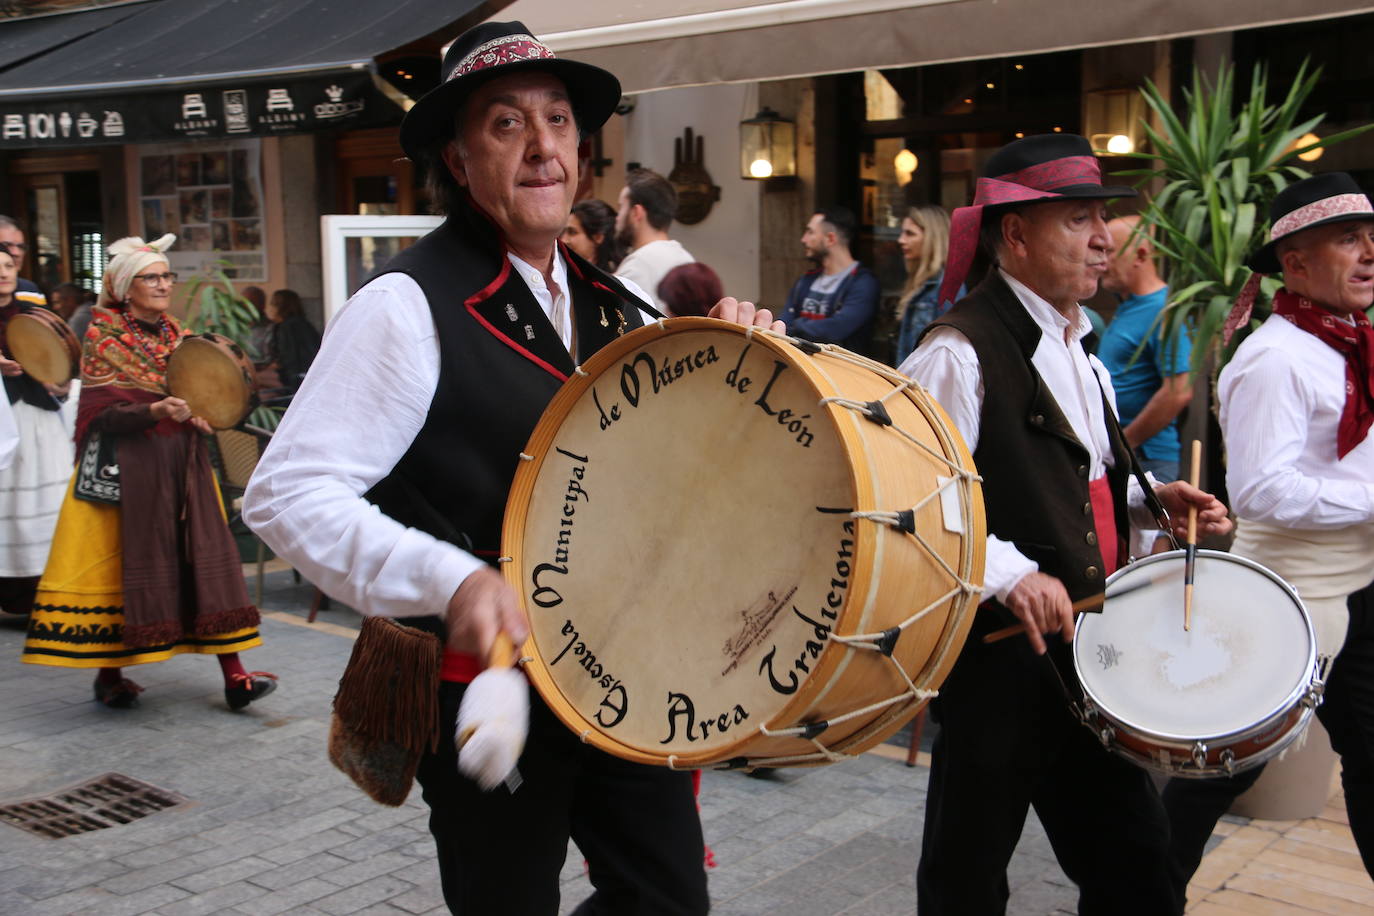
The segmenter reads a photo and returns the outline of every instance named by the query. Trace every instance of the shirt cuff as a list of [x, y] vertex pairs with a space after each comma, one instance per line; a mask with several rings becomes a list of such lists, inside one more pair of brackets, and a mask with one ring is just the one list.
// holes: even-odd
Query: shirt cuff
[[1020, 582], [1025, 576], [1038, 571], [1038, 564], [1023, 555], [1011, 542], [1005, 541], [993, 535], [989, 535], [988, 539], [984, 583], [984, 599], [990, 597], [1005, 604], [1008, 595]]
[[423, 588], [421, 600], [424, 607], [432, 609], [428, 612], [443, 617], [454, 594], [470, 574], [488, 564], [455, 546], [444, 544], [445, 549], [436, 559], [433, 570], [427, 578]]

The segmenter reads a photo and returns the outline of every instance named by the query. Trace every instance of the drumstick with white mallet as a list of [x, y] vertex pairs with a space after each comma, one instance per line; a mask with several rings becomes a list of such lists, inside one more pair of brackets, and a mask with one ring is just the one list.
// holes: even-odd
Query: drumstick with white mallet
[[[1195, 567], [1197, 552], [1197, 527], [1198, 509], [1196, 504], [1190, 504], [1188, 519], [1187, 540], [1185, 554], [1184, 591], [1184, 631], [1190, 630]], [[1201, 441], [1195, 438], [1192, 443], [1190, 481], [1190, 485], [1196, 490], [1200, 485]]]
[[517, 658], [516, 648], [507, 633], [498, 633], [487, 658], [487, 667], [468, 686], [461, 701], [455, 733], [459, 770], [488, 792], [504, 782], [513, 793], [522, 781], [516, 767], [528, 733], [529, 711], [528, 683], [523, 673], [514, 666]]

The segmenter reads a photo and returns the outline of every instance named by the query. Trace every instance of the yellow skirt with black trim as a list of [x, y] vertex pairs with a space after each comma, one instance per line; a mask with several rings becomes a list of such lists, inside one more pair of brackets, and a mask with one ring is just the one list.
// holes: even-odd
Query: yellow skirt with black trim
[[23, 662], [70, 668], [118, 667], [162, 661], [182, 653], [227, 654], [259, 646], [262, 640], [256, 627], [205, 637], [187, 635], [176, 642], [162, 645], [130, 648], [122, 644], [123, 604], [120, 522], [120, 507], [75, 499], [70, 485], [63, 503], [45, 571], [40, 582], [22, 656]]

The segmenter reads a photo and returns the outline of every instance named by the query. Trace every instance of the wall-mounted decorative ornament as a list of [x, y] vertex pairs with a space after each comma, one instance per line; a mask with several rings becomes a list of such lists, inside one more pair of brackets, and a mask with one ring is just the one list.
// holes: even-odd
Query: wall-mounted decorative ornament
[[703, 221], [709, 213], [714, 203], [720, 199], [720, 188], [714, 184], [704, 165], [704, 144], [702, 136], [695, 136], [692, 127], [686, 127], [683, 137], [675, 139], [675, 165], [668, 178], [678, 192], [679, 202], [675, 219], [684, 224], [691, 225]]

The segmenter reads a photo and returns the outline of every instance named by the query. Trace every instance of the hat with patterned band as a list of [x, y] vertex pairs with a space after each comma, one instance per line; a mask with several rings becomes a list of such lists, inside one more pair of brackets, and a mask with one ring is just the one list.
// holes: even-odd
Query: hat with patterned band
[[414, 160], [427, 144], [440, 137], [450, 128], [463, 100], [477, 87], [496, 77], [530, 70], [548, 72], [559, 78], [566, 86], [580, 130], [585, 134], [593, 133], [610, 117], [621, 97], [621, 84], [613, 74], [593, 65], [557, 58], [549, 48], [532, 35], [522, 22], [486, 22], [470, 29], [453, 42], [442, 61], [440, 85], [423, 96], [405, 115], [400, 129], [400, 142], [408, 157]]
[[1057, 133], [1023, 138], [1001, 148], [988, 159], [984, 171], [986, 177], [978, 178], [973, 205], [955, 210], [951, 222], [951, 238], [947, 266], [938, 297], [940, 303], [952, 300], [957, 290], [963, 285], [976, 253], [984, 210], [996, 215], [1009, 205], [1021, 205], [1071, 199], [1108, 199], [1135, 196], [1137, 192], [1130, 187], [1103, 186], [1099, 164], [1087, 139], [1077, 135]]
[[1228, 343], [1236, 328], [1249, 321], [1262, 276], [1283, 272], [1277, 249], [1280, 243], [1300, 232], [1330, 223], [1353, 220], [1374, 220], [1374, 205], [1352, 177], [1341, 171], [1303, 179], [1287, 187], [1276, 196], [1270, 206], [1271, 227], [1268, 241], [1247, 260], [1246, 265], [1253, 273], [1242, 289], [1223, 327], [1223, 342]]

